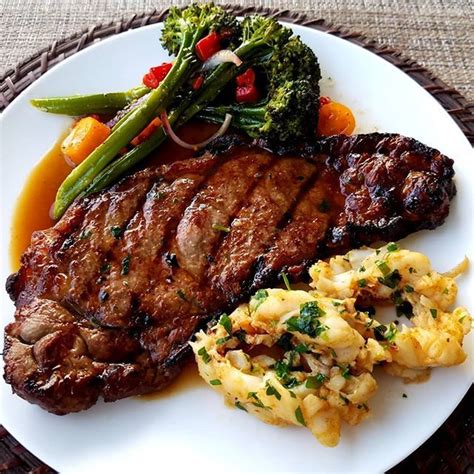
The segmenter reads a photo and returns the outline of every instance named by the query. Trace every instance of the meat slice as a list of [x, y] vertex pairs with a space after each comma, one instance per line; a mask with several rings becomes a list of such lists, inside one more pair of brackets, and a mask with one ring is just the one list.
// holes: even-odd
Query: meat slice
[[231, 231], [224, 241], [216, 254], [215, 261], [211, 263], [208, 273], [212, 286], [220, 289], [232, 300], [240, 295], [246, 284], [253, 276], [252, 267], [261, 253], [269, 246], [278, 230], [278, 225], [294, 204], [300, 190], [315, 171], [316, 165], [297, 158], [287, 158], [278, 160], [269, 168], [231, 224]]
[[455, 193], [452, 160], [416, 141], [399, 135], [370, 134], [350, 137], [336, 136], [321, 141], [311, 148], [278, 157], [254, 145], [242, 143], [227, 148], [224, 140], [202, 156], [160, 167], [152, 166], [131, 175], [110, 189], [75, 202], [55, 227], [33, 234], [31, 245], [23, 255], [21, 269], [7, 280], [7, 289], [16, 306], [15, 320], [5, 328], [5, 379], [19, 396], [59, 415], [87, 408], [103, 397], [107, 402], [161, 388], [176, 376], [196, 328], [232, 307], [255, 290], [274, 284], [283, 270], [294, 279], [300, 278], [311, 261], [379, 240], [395, 240], [420, 229], [431, 229], [441, 224], [449, 212], [449, 202]]

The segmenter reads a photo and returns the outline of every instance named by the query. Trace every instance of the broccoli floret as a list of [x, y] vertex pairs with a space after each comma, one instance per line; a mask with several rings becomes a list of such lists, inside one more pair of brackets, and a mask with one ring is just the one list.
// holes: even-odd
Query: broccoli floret
[[277, 46], [284, 44], [292, 34], [291, 30], [283, 26], [274, 19], [268, 17], [264, 17], [260, 15], [252, 15], [244, 18], [242, 22], [242, 47], [247, 43], [252, 43], [254, 46], [258, 41], [261, 45], [266, 44], [274, 50]]
[[258, 132], [254, 131], [249, 131], [249, 135], [256, 138], [261, 138], [266, 142], [270, 144], [275, 143], [292, 143], [315, 135], [317, 124], [317, 112], [319, 99], [319, 95], [312, 84], [306, 80], [298, 80], [285, 82], [276, 88], [269, 101], [262, 109], [260, 113], [260, 121], [263, 124], [258, 128]]
[[183, 44], [189, 45], [192, 49], [200, 39], [213, 31], [220, 33], [223, 39], [229, 43], [236, 40], [240, 35], [241, 30], [240, 25], [235, 16], [227, 12], [222, 8], [211, 3], [208, 4], [192, 4], [183, 9], [176, 7], [171, 8], [165, 20], [161, 36], [161, 42], [164, 48], [172, 55], [177, 55]]
[[[249, 65], [266, 62], [280, 44], [284, 43], [291, 33], [288, 29], [284, 27], [272, 18], [263, 17], [258, 15], [245, 18], [242, 22], [242, 41], [238, 47], [234, 49], [234, 53], [242, 60], [243, 64], [239, 69], [232, 63], [222, 63], [206, 75], [203, 86], [197, 91], [193, 91], [189, 96], [192, 103], [186, 109], [177, 122], [177, 126], [180, 126], [210, 103], [217, 99], [228, 84]], [[181, 109], [185, 103], [181, 98], [175, 102], [176, 108]]]
[[285, 147], [304, 141], [308, 142], [315, 138], [317, 123], [317, 112], [319, 100], [319, 95], [313, 84], [305, 79], [294, 81], [286, 81], [274, 89], [271, 96], [265, 101], [255, 104], [236, 104], [208, 107], [203, 110], [199, 117], [207, 121], [215, 123], [222, 123], [227, 112], [233, 115], [232, 125], [246, 133], [251, 137], [261, 140], [267, 146], [276, 151]]
[[269, 48], [258, 49], [260, 56], [252, 60], [258, 79], [258, 87], [265, 97], [257, 104], [229, 104], [221, 102], [226, 97], [220, 96], [221, 103], [215, 102], [202, 111], [199, 118], [216, 123], [222, 123], [226, 113], [233, 114], [232, 125], [247, 133], [250, 137], [262, 140], [268, 147], [277, 150], [302, 142], [309, 142], [315, 139], [318, 119], [319, 103], [319, 81], [321, 77], [319, 64], [315, 53], [296, 36], [292, 36], [291, 30], [280, 25], [274, 20], [256, 15], [245, 19], [242, 26], [244, 42], [241, 48], [245, 46], [247, 39], [256, 32], [261, 35], [263, 43], [268, 40]]
[[314, 52], [305, 44], [301, 40], [299, 36], [294, 36], [279, 47], [264, 66], [265, 71], [267, 75], [270, 89], [275, 88], [284, 82], [305, 79], [311, 83], [319, 93], [319, 81], [321, 77], [319, 62]]

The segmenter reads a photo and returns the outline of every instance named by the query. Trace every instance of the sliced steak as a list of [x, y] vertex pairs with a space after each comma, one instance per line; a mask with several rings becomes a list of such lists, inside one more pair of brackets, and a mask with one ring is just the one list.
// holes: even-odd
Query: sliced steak
[[213, 145], [219, 152], [208, 152], [200, 157], [139, 171], [104, 192], [76, 201], [53, 228], [34, 233], [31, 244], [23, 256], [20, 270], [8, 279], [7, 289], [16, 306], [15, 320], [5, 330], [5, 378], [19, 396], [59, 415], [88, 408], [101, 397], [108, 401], [159, 389], [175, 377], [194, 331], [212, 318], [228, 310], [255, 290], [276, 283], [282, 270], [297, 280], [311, 261], [379, 240], [395, 240], [420, 229], [431, 229], [441, 224], [449, 212], [449, 201], [455, 193], [452, 160], [412, 139], [395, 135], [372, 134], [350, 137], [338, 136], [327, 138], [304, 152], [276, 156], [255, 146], [239, 143], [225, 150], [228, 140]]

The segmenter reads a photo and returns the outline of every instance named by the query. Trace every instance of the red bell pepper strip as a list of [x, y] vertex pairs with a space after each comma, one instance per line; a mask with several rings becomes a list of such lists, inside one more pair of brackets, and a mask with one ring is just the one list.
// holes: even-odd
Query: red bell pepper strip
[[239, 86], [250, 86], [255, 84], [255, 82], [256, 76], [254, 71], [252, 68], [248, 68], [244, 73], [236, 77], [236, 84]]
[[172, 68], [172, 63], [164, 63], [159, 66], [155, 67], [151, 67], [148, 73], [143, 76], [143, 84], [150, 88], [156, 88], [160, 83], [166, 76]]
[[201, 61], [205, 61], [218, 52], [221, 48], [219, 35], [215, 32], [210, 33], [210, 34], [203, 38], [196, 44], [195, 49], [197, 55]]
[[259, 94], [258, 90], [254, 84], [250, 85], [236, 87], [236, 101], [239, 103], [250, 103], [255, 102], [259, 99]]

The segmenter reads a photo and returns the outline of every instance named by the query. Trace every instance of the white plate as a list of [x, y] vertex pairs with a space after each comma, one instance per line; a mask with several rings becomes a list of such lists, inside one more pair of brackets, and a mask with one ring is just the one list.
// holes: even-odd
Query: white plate
[[[239, 410], [226, 408], [218, 395], [204, 385], [177, 392], [175, 396], [147, 402], [132, 398], [111, 404], [100, 403], [86, 412], [60, 417], [50, 414], [12, 395], [9, 385], [1, 384], [1, 422], [17, 439], [48, 464], [62, 472], [138, 472], [149, 470], [172, 472], [176, 470], [209, 471], [346, 471], [380, 472], [398, 463], [430, 436], [452, 412], [472, 382], [474, 349], [473, 334], [465, 341], [469, 359], [464, 365], [448, 369], [436, 370], [426, 384], [404, 386], [399, 380], [380, 375], [380, 388], [372, 402], [373, 418], [356, 427], [344, 426], [340, 445], [335, 448], [322, 448], [306, 429], [278, 428], [266, 425]], [[319, 56], [324, 78], [323, 93], [347, 104], [354, 110], [358, 120], [358, 132], [378, 131], [397, 132], [414, 137], [455, 159], [457, 195], [446, 223], [435, 231], [418, 233], [407, 239], [406, 244], [429, 255], [437, 269], [444, 271], [467, 255], [473, 256], [473, 193], [474, 157], [469, 143], [449, 116], [431, 96], [407, 76], [384, 60], [350, 43], [324, 33], [298, 26], [291, 26]], [[42, 113], [29, 106], [28, 100], [34, 97], [126, 89], [138, 83], [144, 71], [166, 59], [166, 55], [159, 43], [160, 26], [154, 25], [118, 35], [73, 56], [40, 78], [8, 107], [1, 118], [1, 219], [2, 239], [1, 282], [8, 276], [8, 230], [15, 200], [32, 166], [51, 146], [70, 121], [66, 118]], [[459, 302], [472, 308], [473, 271], [459, 279]], [[2, 290], [0, 303], [4, 325], [11, 319], [15, 308]]]

